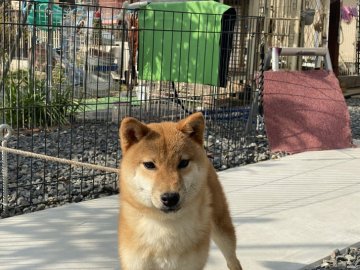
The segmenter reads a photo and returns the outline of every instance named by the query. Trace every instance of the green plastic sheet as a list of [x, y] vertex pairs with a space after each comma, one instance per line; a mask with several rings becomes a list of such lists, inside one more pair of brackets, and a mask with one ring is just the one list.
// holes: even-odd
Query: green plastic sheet
[[[220, 86], [224, 86], [224, 69], [229, 59], [229, 55], [223, 54], [221, 38], [224, 33], [224, 14], [232, 10], [232, 15], [231, 20], [235, 19], [235, 11], [229, 6], [213, 1], [189, 1], [187, 2], [172, 2], [164, 3], [156, 2], [148, 4], [145, 8], [139, 11], [139, 63], [139, 78], [144, 80], [159, 81], [169, 81], [197, 83]], [[231, 45], [232, 36], [227, 36], [227, 46]], [[220, 59], [223, 57], [227, 59]]]

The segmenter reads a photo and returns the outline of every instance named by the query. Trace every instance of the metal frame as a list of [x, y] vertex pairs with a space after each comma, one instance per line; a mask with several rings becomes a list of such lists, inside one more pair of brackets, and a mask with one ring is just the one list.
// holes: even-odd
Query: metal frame
[[[273, 71], [278, 71], [279, 69], [279, 56], [320, 56], [324, 57], [324, 63], [326, 70], [331, 71], [333, 71], [330, 56], [328, 49], [323, 47], [321, 48], [286, 48], [272, 47], [274, 48], [270, 48], [267, 54], [265, 62], [266, 62], [265, 67], [269, 67], [271, 61], [271, 66]], [[316, 66], [315, 68], [321, 68], [317, 66]], [[315, 61], [316, 64], [319, 61]]]

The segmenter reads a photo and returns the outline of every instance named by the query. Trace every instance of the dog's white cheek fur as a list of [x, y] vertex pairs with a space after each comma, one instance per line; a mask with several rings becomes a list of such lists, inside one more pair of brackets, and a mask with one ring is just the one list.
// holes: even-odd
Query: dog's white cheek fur
[[190, 171], [183, 175], [183, 179], [184, 183], [186, 198], [190, 198], [197, 194], [199, 190], [203, 184], [204, 180], [206, 180], [206, 176], [205, 171], [201, 169], [199, 164], [193, 163], [195, 164], [191, 164], [191, 166]]
[[151, 196], [152, 190], [153, 188], [151, 179], [148, 179], [144, 174], [143, 176], [142, 171], [139, 167], [135, 170], [135, 174], [132, 183], [133, 181], [133, 187], [136, 191], [138, 201], [139, 200], [146, 206], [151, 207], [152, 205]]

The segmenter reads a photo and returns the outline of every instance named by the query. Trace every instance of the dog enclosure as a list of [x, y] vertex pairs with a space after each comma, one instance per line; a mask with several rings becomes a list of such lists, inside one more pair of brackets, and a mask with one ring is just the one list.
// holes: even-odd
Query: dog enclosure
[[[158, 121], [175, 121], [195, 111], [202, 111], [206, 119], [206, 132], [205, 147], [215, 167], [219, 170], [267, 158], [268, 153], [258, 153], [256, 143], [264, 143], [254, 111], [257, 105], [254, 101], [257, 91], [263, 24], [263, 17], [239, 17], [233, 8], [217, 3], [179, 4], [161, 3], [139, 4], [121, 7], [114, 2], [106, 8], [88, 4], [58, 4], [45, 0], [30, 1], [5, 1], [0, 4], [0, 124], [6, 124], [11, 127], [12, 135], [5, 140], [8, 147], [25, 151], [115, 168], [119, 166], [121, 155], [118, 136], [119, 123], [126, 116], [136, 117], [145, 122]], [[7, 167], [5, 163], [4, 154], [0, 164], [7, 173], [2, 173], [0, 189], [1, 216], [9, 216], [34, 211], [70, 202], [75, 202], [118, 193], [117, 174], [11, 154], [6, 154]], [[5, 141], [4, 134], [0, 134], [1, 140]]]

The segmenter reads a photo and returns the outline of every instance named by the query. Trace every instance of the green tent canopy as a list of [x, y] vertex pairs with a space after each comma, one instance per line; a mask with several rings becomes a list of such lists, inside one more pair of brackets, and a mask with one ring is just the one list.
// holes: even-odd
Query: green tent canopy
[[170, 81], [196, 83], [225, 87], [236, 15], [235, 10], [229, 6], [213, 1], [188, 1], [186, 2], [154, 2], [149, 4], [143, 9], [139, 10], [138, 18], [139, 22], [139, 78], [144, 80], [159, 81]]
[[49, 1], [50, 0], [35, 0], [32, 7], [31, 8], [27, 18], [27, 24], [29, 25], [38, 27], [44, 30], [45, 30], [49, 27], [54, 27], [61, 26], [62, 22], [63, 12], [62, 8], [58, 5], [53, 3], [52, 8], [52, 22], [49, 23], [48, 13]]

